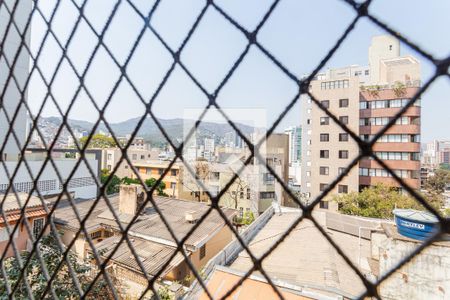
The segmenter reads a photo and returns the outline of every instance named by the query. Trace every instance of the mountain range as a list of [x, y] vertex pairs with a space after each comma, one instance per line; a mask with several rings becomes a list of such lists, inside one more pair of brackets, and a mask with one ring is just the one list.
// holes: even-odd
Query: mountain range
[[[192, 128], [196, 121], [177, 118], [174, 119], [157, 119], [170, 138], [174, 143], [178, 143], [183, 140], [184, 128]], [[203, 121], [197, 129], [197, 138], [202, 139], [205, 137], [213, 137], [218, 141], [222, 138], [229, 132], [234, 132], [234, 129], [227, 123], [221, 123], [209, 122]], [[166, 140], [153, 119], [147, 116], [139, 130], [137, 136], [143, 137], [146, 141], [154, 145], [166, 144]], [[119, 136], [124, 136], [133, 132], [137, 126], [141, 118], [132, 118], [125, 121], [114, 123], [108, 123], [114, 135]], [[91, 132], [95, 123], [81, 120], [68, 119], [68, 123], [72, 129]], [[46, 124], [45, 127], [52, 123], [56, 128], [62, 124], [62, 119], [58, 117], [41, 117], [38, 123], [39, 125]], [[235, 123], [237, 127], [243, 134], [248, 135], [255, 131], [254, 127], [239, 123]], [[95, 132], [110, 132], [102, 121], [97, 128]]]

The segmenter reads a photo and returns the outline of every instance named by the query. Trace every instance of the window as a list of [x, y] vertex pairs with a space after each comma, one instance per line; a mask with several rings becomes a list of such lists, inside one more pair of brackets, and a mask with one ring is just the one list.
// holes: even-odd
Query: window
[[307, 171], [306, 174], [306, 176], [310, 177], [311, 176], [311, 172], [309, 171]]
[[110, 153], [108, 154], [107, 155], [107, 160], [112, 160], [112, 154]]
[[177, 175], [177, 171], [173, 169], [171, 169], [171, 176], [176, 176]]
[[321, 166], [320, 169], [320, 175], [329, 175], [329, 167]]
[[348, 192], [348, 186], [346, 185], [338, 185], [338, 193], [343, 193], [347, 194]]
[[328, 201], [323, 201], [321, 200], [319, 205], [320, 207], [320, 208], [324, 209], [328, 209]]
[[339, 107], [343, 108], [344, 107], [348, 107], [348, 99], [340, 99], [339, 102]]
[[344, 172], [346, 168], [340, 167], [338, 169], [338, 175], [341, 175], [343, 172], [344, 174]]
[[329, 158], [329, 150], [320, 150], [320, 158]]
[[92, 239], [97, 239], [102, 237], [102, 233], [99, 229], [99, 231], [97, 231], [90, 233], [91, 240]]
[[145, 159], [145, 155], [141, 155], [140, 157], [142, 161], [143, 160]]
[[328, 184], [322, 183], [320, 183], [320, 187], [319, 185], [320, 191], [324, 191], [328, 186]]
[[275, 192], [261, 192], [260, 194], [260, 198], [263, 199], [270, 199], [275, 198]]
[[323, 142], [328, 142], [329, 140], [329, 134], [320, 134], [320, 141]]
[[137, 160], [137, 154], [132, 154], [132, 160]]
[[171, 182], [170, 187], [172, 190], [175, 190], [176, 186], [176, 183], [175, 182]]
[[247, 188], [247, 197], [246, 195], [247, 200], [250, 200], [251, 198], [251, 192], [250, 188]]
[[348, 116], [340, 116], [339, 119], [339, 121], [343, 124], [347, 125], [348, 123]]
[[200, 254], [199, 252], [200, 259], [203, 259], [206, 255], [206, 245], [204, 245], [200, 247]]
[[369, 75], [369, 70], [365, 70], [364, 74], [365, 72], [365, 75]]
[[340, 133], [339, 136], [339, 141], [348, 141], [348, 133]]
[[339, 150], [339, 158], [342, 159], [347, 159], [348, 157], [348, 150]]
[[307, 124], [310, 125], [311, 123], [311, 119], [307, 119]]
[[38, 219], [34, 219], [33, 222], [33, 227], [32, 229], [34, 237], [37, 238], [41, 233], [43, 229], [44, 225], [44, 218], [40, 218]]
[[320, 125], [329, 125], [329, 117], [321, 117], [320, 120]]
[[329, 108], [329, 100], [324, 100], [320, 101], [321, 105], [326, 108]]
[[158, 174], [161, 175], [164, 173], [164, 169], [160, 168], [158, 170]]

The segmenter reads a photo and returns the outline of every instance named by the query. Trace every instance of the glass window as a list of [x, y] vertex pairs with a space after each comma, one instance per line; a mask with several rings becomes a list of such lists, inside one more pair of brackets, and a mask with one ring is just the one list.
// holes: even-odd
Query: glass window
[[320, 150], [320, 158], [329, 158], [329, 150]]
[[347, 125], [348, 123], [348, 116], [340, 116], [339, 119], [339, 121], [343, 124]]
[[321, 105], [326, 108], [329, 108], [329, 100], [324, 100], [320, 101]]
[[321, 166], [320, 169], [320, 175], [329, 175], [329, 167]]
[[340, 185], [342, 184], [338, 185], [338, 193], [343, 193], [347, 194], [348, 192], [348, 186], [346, 185]]
[[40, 218], [38, 219], [34, 219], [33, 222], [33, 226], [32, 231], [35, 238], [39, 238], [38, 237], [41, 233], [44, 227], [44, 223], [45, 219], [44, 218]]
[[340, 133], [339, 136], [339, 141], [348, 141], [348, 133]]
[[339, 102], [339, 107], [343, 108], [344, 107], [348, 107], [348, 99], [340, 99]]
[[339, 150], [339, 158], [342, 159], [347, 159], [348, 157], [348, 150]]
[[200, 254], [199, 252], [200, 259], [203, 259], [206, 255], [206, 245], [204, 245], [200, 247]]
[[325, 134], [320, 134], [320, 141], [323, 142], [328, 142], [329, 140], [329, 134], [323, 133]]
[[320, 183], [319, 189], [321, 190], [319, 191], [324, 191], [328, 186], [328, 184], [322, 183]]
[[321, 117], [320, 120], [320, 125], [329, 125], [329, 117]]

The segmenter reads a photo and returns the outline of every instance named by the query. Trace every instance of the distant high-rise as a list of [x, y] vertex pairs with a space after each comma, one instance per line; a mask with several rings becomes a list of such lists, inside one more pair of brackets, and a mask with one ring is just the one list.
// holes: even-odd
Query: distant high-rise
[[[23, 91], [29, 72], [29, 56], [25, 46], [20, 47], [23, 42], [29, 47], [30, 45], [30, 28], [26, 29], [27, 20], [30, 14], [32, 6], [30, 0], [26, 0], [19, 2], [13, 17], [3, 7], [0, 11], [0, 39], [3, 43], [3, 47], [0, 50], [0, 96], [3, 95], [0, 100], [0, 147], [5, 147], [0, 159], [5, 161], [16, 160], [19, 158], [19, 154], [24, 144], [27, 132], [27, 115], [25, 106], [21, 104], [27, 97], [27, 90]], [[19, 142], [19, 147], [13, 135], [6, 136], [10, 128], [13, 129]], [[18, 29], [11, 24], [8, 31], [6, 31], [12, 17]], [[10, 68], [12, 65], [16, 56], [19, 56], [13, 69]], [[10, 124], [16, 112], [18, 110], [14, 123]], [[8, 82], [9, 73], [15, 77], [11, 77]], [[24, 40], [19, 36], [25, 34]]]
[[[412, 56], [400, 56], [400, 44], [395, 38], [388, 36], [378, 36], [373, 38], [369, 51], [369, 67], [352, 66], [329, 70], [319, 75], [310, 84], [311, 92], [318, 101], [338, 118], [345, 125], [364, 140], [369, 140], [383, 128], [400, 109], [405, 106], [420, 88], [420, 63]], [[350, 163], [359, 154], [359, 147], [355, 141], [308, 97], [304, 95], [302, 101], [302, 181], [302, 192], [313, 198], [317, 197]], [[413, 188], [420, 188], [420, 103], [418, 100], [414, 106], [410, 107], [382, 137], [374, 145], [375, 154], [381, 159], [400, 177]], [[358, 163], [337, 186], [332, 193], [349, 193], [380, 182], [399, 188], [398, 184], [388, 172], [372, 159], [363, 157]], [[327, 206], [325, 201], [323, 207]]]
[[292, 164], [293, 162], [297, 162], [301, 160], [301, 148], [302, 134], [302, 130], [301, 126], [292, 126], [287, 128], [286, 128], [284, 132], [289, 136], [289, 164]]

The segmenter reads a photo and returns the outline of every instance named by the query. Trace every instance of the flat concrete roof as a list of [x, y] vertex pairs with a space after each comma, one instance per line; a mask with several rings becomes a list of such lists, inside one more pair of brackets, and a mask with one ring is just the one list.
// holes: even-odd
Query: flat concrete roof
[[[337, 294], [353, 298], [366, 290], [360, 279], [314, 225], [310, 220], [303, 220], [290, 234], [263, 262], [263, 267], [272, 279], [281, 281], [313, 290], [323, 292], [330, 295]], [[300, 216], [300, 212], [288, 212], [281, 215], [275, 214], [250, 243], [249, 248], [256, 257], [263, 255], [281, 236], [294, 221]], [[358, 267], [359, 242], [357, 237], [344, 233], [326, 229], [327, 233], [341, 248], [354, 264]], [[249, 270], [253, 264], [247, 252], [243, 250], [229, 268], [239, 271], [245, 272]], [[370, 256], [370, 244], [368, 240], [361, 239], [361, 256], [363, 263], [363, 274], [370, 269], [366, 258]], [[257, 271], [253, 274], [261, 275]]]

